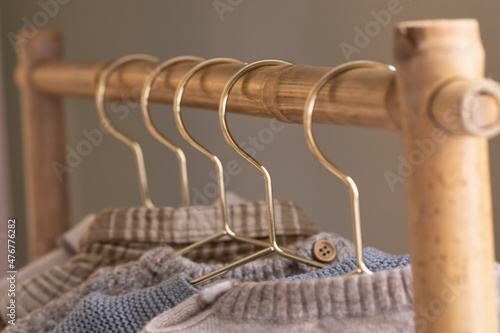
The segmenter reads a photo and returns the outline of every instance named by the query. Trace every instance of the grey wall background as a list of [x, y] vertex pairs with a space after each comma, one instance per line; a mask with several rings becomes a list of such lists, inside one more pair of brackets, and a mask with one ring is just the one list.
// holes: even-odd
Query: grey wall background
[[[204, 57], [230, 56], [250, 61], [266, 58], [282, 58], [299, 64], [333, 66], [347, 60], [340, 46], [343, 42], [355, 46], [356, 28], [364, 30], [367, 23], [376, 22], [373, 13], [395, 8], [394, 12], [351, 59], [368, 59], [391, 63], [393, 25], [399, 21], [418, 19], [472, 17], [479, 20], [487, 58], [486, 75], [500, 81], [500, 47], [497, 36], [500, 27], [496, 15], [500, 9], [499, 1], [407, 1], [381, 0], [361, 2], [348, 1], [234, 0], [200, 1], [123, 1], [71, 0], [12, 1], [0, 0], [0, 8], [8, 131], [13, 212], [20, 222], [24, 220], [22, 169], [18, 107], [18, 94], [11, 78], [17, 59], [8, 34], [16, 32], [27, 22], [41, 26], [57, 26], [64, 32], [66, 59], [88, 61], [111, 59], [136, 52], [153, 54], [164, 59], [180, 55], [196, 55]], [[392, 191], [383, 176], [386, 171], [397, 172], [401, 143], [398, 133], [356, 128], [316, 125], [315, 132], [323, 150], [357, 181], [361, 194], [361, 209], [365, 244], [396, 253], [408, 251], [405, 219], [404, 185], [398, 183]], [[348, 192], [344, 185], [325, 170], [308, 150], [301, 125], [291, 125], [275, 135], [273, 140], [264, 146], [257, 156], [268, 168], [274, 180], [276, 197], [295, 200], [321, 230], [334, 231], [351, 238]], [[140, 196], [133, 157], [128, 148], [107, 134], [103, 140], [72, 172], [64, 175], [71, 194], [71, 219], [74, 224], [89, 212], [98, 212], [105, 207], [140, 205]], [[144, 149], [152, 197], [156, 204], [179, 206], [181, 202], [177, 164], [173, 155], [150, 136], [144, 127], [138, 108], [133, 108], [125, 120], [117, 120], [117, 125], [138, 140]], [[231, 160], [238, 160], [243, 169], [239, 176], [231, 177], [228, 187], [249, 200], [264, 199], [263, 181], [260, 174], [240, 158], [225, 142], [220, 130], [216, 113], [185, 108], [186, 123], [194, 136], [217, 154], [225, 164]], [[202, 192], [207, 183], [213, 181], [209, 174], [213, 167], [207, 159], [183, 142], [174, 125], [171, 106], [154, 105], [152, 114], [159, 128], [186, 150], [191, 188]], [[66, 98], [67, 147], [75, 150], [80, 140], [86, 140], [82, 131], [98, 128], [99, 124], [93, 100]], [[269, 120], [230, 114], [230, 127], [240, 141], [258, 135], [262, 128], [269, 127]], [[494, 138], [490, 144], [492, 186], [495, 215], [500, 217], [500, 138]], [[38, 12], [48, 13], [46, 23]]]

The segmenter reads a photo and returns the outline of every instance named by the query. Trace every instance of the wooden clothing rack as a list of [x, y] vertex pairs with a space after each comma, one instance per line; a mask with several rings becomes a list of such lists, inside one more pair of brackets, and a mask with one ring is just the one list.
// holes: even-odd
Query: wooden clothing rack
[[[317, 100], [313, 120], [317, 122], [378, 128], [400, 131], [403, 138], [403, 157], [414, 164], [414, 170], [406, 175], [408, 225], [412, 266], [416, 328], [418, 332], [473, 332], [490, 333], [497, 331], [496, 289], [494, 277], [494, 247], [488, 152], [488, 138], [500, 132], [500, 89], [497, 83], [484, 78], [484, 53], [476, 20], [437, 20], [405, 22], [395, 25], [393, 50], [396, 72], [373, 69], [357, 69], [349, 71], [328, 83]], [[30, 258], [35, 259], [54, 247], [54, 240], [68, 228], [68, 206], [66, 185], [57, 179], [51, 165], [53, 161], [63, 162], [65, 158], [64, 128], [61, 100], [63, 96], [95, 97], [98, 77], [110, 62], [81, 63], [62, 60], [62, 39], [57, 29], [39, 30], [35, 37], [21, 34], [16, 75], [21, 95], [27, 213]], [[301, 123], [306, 98], [312, 87], [330, 68], [294, 65], [262, 67], [249, 73], [233, 88], [228, 104], [229, 111], [250, 115], [274, 117], [282, 121]], [[213, 65], [197, 73], [187, 85], [182, 102], [187, 105], [216, 110], [224, 86], [235, 72], [243, 66], [238, 64]], [[118, 70], [111, 76], [105, 98], [137, 98], [145, 77], [151, 70], [151, 64], [133, 63]], [[171, 67], [160, 76], [152, 91], [151, 100], [171, 103], [177, 85], [193, 64], [180, 63]], [[433, 142], [433, 151], [424, 156], [421, 152]]]

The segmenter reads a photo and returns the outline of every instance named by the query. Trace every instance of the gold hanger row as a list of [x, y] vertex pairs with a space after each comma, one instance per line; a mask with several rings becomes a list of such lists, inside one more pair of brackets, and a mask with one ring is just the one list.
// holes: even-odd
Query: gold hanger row
[[[123, 57], [110, 64], [99, 77], [95, 98], [100, 121], [111, 134], [131, 148], [134, 154], [138, 173], [143, 205], [149, 208], [154, 207], [150, 197], [143, 154], [140, 145], [115, 127], [107, 115], [104, 104], [106, 85], [112, 73], [120, 67], [135, 61], [146, 61], [157, 65], [155, 69], [147, 76], [142, 90], [140, 103], [143, 119], [149, 132], [159, 141], [176, 154], [180, 168], [181, 189], [184, 206], [188, 207], [190, 203], [188, 180], [185, 154], [181, 149], [159, 132], [151, 119], [148, 108], [148, 102], [152, 86], [157, 78], [166, 68], [181, 62], [198, 62], [183, 78], [175, 91], [173, 106], [176, 125], [184, 139], [213, 162], [217, 172], [217, 176], [222, 227], [221, 231], [178, 251], [179, 256], [185, 254], [194, 249], [212, 242], [226, 235], [237, 241], [246, 242], [263, 248], [256, 252], [191, 281], [192, 284], [197, 284], [264, 256], [274, 253], [294, 261], [320, 268], [327, 266], [317, 261], [295, 255], [292, 250], [280, 246], [276, 238], [272, 178], [265, 167], [240, 147], [234, 139], [228, 127], [226, 117], [227, 102], [232, 88], [239, 79], [251, 70], [265, 66], [290, 66], [290, 62], [274, 59], [260, 60], [246, 65], [231, 77], [223, 90], [219, 104], [219, 120], [225, 139], [237, 153], [261, 172], [264, 178], [266, 195], [267, 217], [270, 241], [266, 242], [236, 234], [230, 227], [227, 208], [222, 164], [219, 158], [195, 140], [187, 131], [181, 116], [181, 104], [183, 92], [188, 81], [201, 69], [208, 66], [225, 63], [244, 63], [240, 60], [229, 58], [218, 58], [207, 60], [199, 57], [189, 56], [176, 57], [161, 63], [159, 58], [143, 54], [136, 54]], [[312, 88], [305, 103], [303, 120], [306, 140], [310, 149], [319, 161], [331, 172], [348, 186], [350, 193], [352, 222], [357, 268], [347, 274], [372, 273], [364, 263], [362, 251], [362, 239], [358, 189], [353, 179], [328, 160], [316, 144], [312, 131], [312, 115], [317, 97], [322, 87], [330, 80], [349, 70], [364, 67], [395, 70], [393, 66], [371, 61], [353, 61], [335, 67], [324, 75]]]

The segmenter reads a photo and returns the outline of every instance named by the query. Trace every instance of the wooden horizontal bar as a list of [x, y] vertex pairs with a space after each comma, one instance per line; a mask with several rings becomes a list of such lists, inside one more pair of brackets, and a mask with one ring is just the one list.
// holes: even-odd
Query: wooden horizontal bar
[[[334, 80], [325, 85], [318, 97], [313, 117], [313, 122], [397, 130], [400, 126], [400, 111], [395, 84], [395, 76], [393, 71], [368, 68], [359, 68], [341, 74]], [[273, 117], [286, 122], [301, 123], [305, 100], [312, 87], [331, 68], [297, 65], [289, 66], [272, 66], [260, 68], [246, 74], [233, 88], [228, 103], [228, 112]], [[440, 89], [447, 96], [438, 102], [431, 104], [437, 123], [449, 132], [489, 136], [497, 134], [500, 130], [500, 117], [498, 97], [500, 89], [498, 84], [490, 82], [486, 87], [495, 91], [481, 90], [481, 99], [490, 96], [495, 99], [496, 103], [470, 103], [471, 94], [462, 84], [459, 89]], [[89, 97], [94, 97], [99, 75], [110, 62], [82, 63], [55, 61], [41, 62], [33, 68], [31, 78], [35, 86], [41, 91], [48, 94]], [[221, 64], [201, 69], [187, 84], [183, 98], [183, 105], [217, 110], [220, 97], [224, 87], [233, 74], [241, 68], [244, 64]], [[146, 75], [154, 69], [155, 63], [136, 62], [118, 69], [110, 78], [105, 97], [109, 99], [138, 99]], [[151, 93], [151, 101], [171, 103], [177, 86], [184, 76], [195, 64], [191, 62], [183, 62], [168, 68], [157, 79]], [[463, 117], [464, 109], [472, 109], [468, 111], [477, 116], [467, 118]], [[477, 90], [478, 82], [470, 82], [471, 89]], [[451, 119], [455, 119], [454, 126], [445, 126]], [[485, 123], [484, 119], [494, 119], [493, 123]], [[477, 122], [481, 125], [471, 126], [469, 122]], [[443, 111], [452, 108], [452, 115]]]

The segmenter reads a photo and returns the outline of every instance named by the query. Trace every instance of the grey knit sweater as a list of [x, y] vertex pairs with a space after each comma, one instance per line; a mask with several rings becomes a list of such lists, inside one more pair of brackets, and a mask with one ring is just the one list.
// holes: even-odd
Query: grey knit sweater
[[96, 292], [87, 296], [82, 302], [52, 333], [135, 333], [141, 330], [147, 322], [162, 312], [175, 306], [199, 291], [198, 287], [192, 286], [189, 282], [191, 279], [185, 274], [181, 274], [164, 282], [157, 286], [147, 288], [124, 295], [116, 296], [108, 296]]
[[[222, 266], [221, 264], [204, 264], [194, 262], [187, 258], [176, 255], [172, 248], [166, 246], [154, 249], [143, 255], [138, 261], [110, 268], [102, 268], [95, 273], [84, 283], [38, 310], [17, 321], [15, 326], [8, 326], [4, 332], [15, 333], [38, 332], [50, 332], [67, 317], [82, 299], [93, 292], [100, 292], [107, 295], [121, 295], [156, 285], [177, 274], [184, 272], [193, 278], [201, 276]], [[313, 271], [315, 268], [301, 264], [297, 264], [288, 260], [275, 256], [271, 256], [239, 267], [211, 280], [212, 281], [223, 278], [233, 278], [239, 281], [268, 281]], [[297, 254], [311, 259], [313, 245], [316, 241], [324, 239], [329, 240], [334, 244], [337, 250], [337, 256], [332, 264], [348, 259], [354, 255], [354, 250], [351, 242], [333, 233], [320, 233], [297, 245]]]

